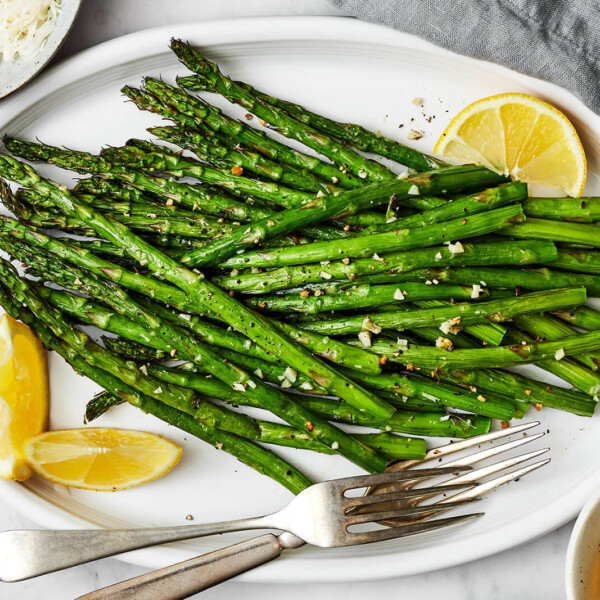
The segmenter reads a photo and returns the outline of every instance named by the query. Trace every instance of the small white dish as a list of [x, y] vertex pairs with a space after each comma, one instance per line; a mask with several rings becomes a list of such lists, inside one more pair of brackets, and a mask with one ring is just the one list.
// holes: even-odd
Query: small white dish
[[56, 26], [37, 55], [29, 59], [17, 58], [14, 62], [0, 61], [0, 99], [4, 97], [23, 86], [36, 76], [47, 64], [56, 53], [70, 32], [81, 5], [81, 0], [63, 0], [62, 6], [56, 20]]
[[586, 503], [577, 520], [569, 542], [566, 559], [565, 578], [567, 600], [594, 600], [600, 598], [600, 489], [596, 494]]

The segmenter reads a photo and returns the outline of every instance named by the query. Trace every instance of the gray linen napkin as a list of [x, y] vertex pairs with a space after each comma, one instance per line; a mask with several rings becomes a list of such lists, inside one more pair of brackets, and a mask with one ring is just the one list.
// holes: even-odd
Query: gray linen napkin
[[523, 73], [553, 82], [570, 90], [595, 112], [600, 114], [600, 0], [329, 0], [347, 15], [390, 26], [424, 38], [438, 45], [462, 54], [502, 64]]

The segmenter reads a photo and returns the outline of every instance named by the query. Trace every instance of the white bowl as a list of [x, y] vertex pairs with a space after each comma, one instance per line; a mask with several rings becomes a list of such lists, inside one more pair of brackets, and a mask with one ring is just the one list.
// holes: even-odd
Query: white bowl
[[595, 600], [600, 598], [600, 490], [586, 503], [577, 520], [568, 545], [566, 560], [565, 577], [567, 600]]
[[0, 99], [11, 93], [27, 83], [41, 71], [56, 53], [68, 35], [72, 27], [81, 5], [81, 0], [63, 0], [63, 5], [57, 17], [55, 29], [51, 33], [39, 53], [31, 59], [18, 59], [13, 62], [0, 61]]

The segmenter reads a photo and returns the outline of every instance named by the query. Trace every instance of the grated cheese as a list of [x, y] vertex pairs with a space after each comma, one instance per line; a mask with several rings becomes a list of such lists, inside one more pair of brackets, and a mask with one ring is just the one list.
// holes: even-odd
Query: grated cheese
[[1, 0], [0, 5], [0, 56], [2, 60], [11, 62], [19, 58], [30, 59], [37, 55], [56, 26], [57, 17], [63, 0]]

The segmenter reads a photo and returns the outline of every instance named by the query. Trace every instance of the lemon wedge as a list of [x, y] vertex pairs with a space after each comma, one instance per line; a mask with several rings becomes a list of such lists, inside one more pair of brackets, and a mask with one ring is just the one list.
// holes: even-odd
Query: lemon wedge
[[586, 179], [587, 165], [584, 150], [575, 128], [564, 114], [549, 104], [529, 95], [517, 93], [508, 93], [489, 97], [474, 102], [454, 117], [437, 142], [434, 152], [467, 163], [474, 163], [524, 182], [544, 185], [558, 188], [570, 196], [578, 197], [582, 195]]
[[182, 453], [181, 447], [167, 439], [147, 432], [110, 428], [84, 428], [50, 431], [39, 435], [27, 441], [23, 449], [28, 461], [36, 473], [46, 479], [66, 486], [99, 491], [114, 491], [126, 489], [155, 480], [169, 472], [179, 461]]
[[43, 346], [29, 327], [4, 314], [0, 319], [0, 478], [22, 481], [31, 476], [33, 472], [27, 463], [23, 451], [23, 445], [26, 440], [46, 430], [48, 418], [49, 392], [46, 356]]

